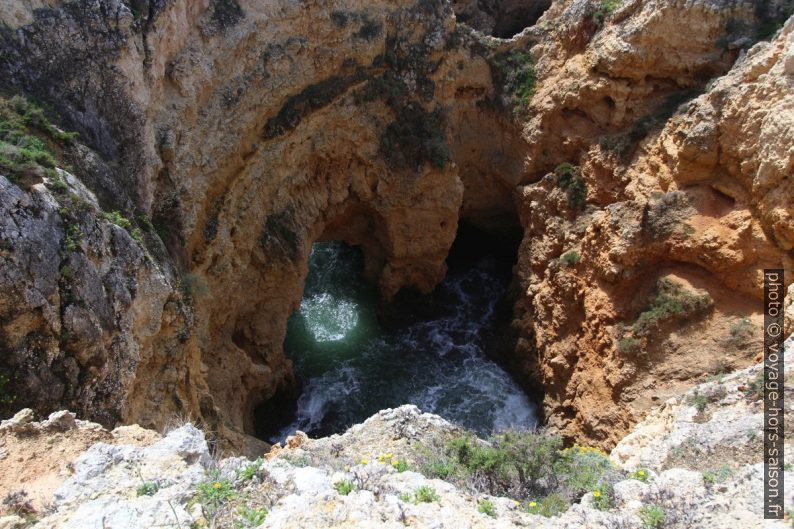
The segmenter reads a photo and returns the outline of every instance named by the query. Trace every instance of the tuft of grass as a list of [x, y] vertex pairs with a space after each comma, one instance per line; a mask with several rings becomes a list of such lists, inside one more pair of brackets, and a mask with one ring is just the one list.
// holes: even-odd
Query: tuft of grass
[[252, 507], [244, 506], [239, 509], [238, 514], [239, 518], [235, 524], [236, 529], [245, 529], [258, 527], [264, 523], [268, 513], [267, 509], [261, 508], [257, 509]]
[[439, 501], [439, 497], [435, 489], [429, 486], [420, 486], [412, 493], [404, 493], [400, 495], [400, 499], [405, 502], [417, 504], [422, 503], [430, 503]]
[[640, 519], [642, 520], [643, 526], [647, 529], [659, 529], [664, 526], [665, 518], [665, 511], [660, 507], [656, 505], [648, 505], [642, 507], [639, 511]]
[[256, 476], [265, 460], [260, 457], [251, 463], [247, 465], [241, 470], [239, 471], [239, 475], [243, 480], [248, 481], [252, 480]]
[[340, 495], [345, 496], [351, 493], [355, 488], [353, 483], [349, 480], [343, 480], [334, 484], [334, 488]]
[[493, 518], [497, 518], [497, 514], [495, 506], [492, 501], [486, 499], [479, 502], [478, 507], [478, 512], [479, 512]]
[[687, 405], [694, 407], [699, 413], [703, 413], [706, 409], [709, 403], [709, 398], [701, 394], [696, 390], [693, 395], [688, 396], [686, 400]]
[[136, 490], [136, 496], [153, 496], [159, 489], [159, 485], [155, 482], [147, 481], [138, 486]]

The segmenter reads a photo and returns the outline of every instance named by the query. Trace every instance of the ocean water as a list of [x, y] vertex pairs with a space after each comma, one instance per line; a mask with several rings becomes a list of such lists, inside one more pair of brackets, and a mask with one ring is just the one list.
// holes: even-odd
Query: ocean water
[[536, 406], [509, 375], [485, 353], [497, 323], [497, 305], [510, 279], [499, 273], [499, 264], [494, 257], [482, 257], [451, 268], [446, 278], [430, 296], [415, 296], [389, 304], [380, 301], [376, 288], [362, 279], [363, 257], [358, 250], [336, 242], [314, 243], [309, 264], [310, 269], [300, 309], [290, 318], [285, 350], [303, 384], [292, 421], [269, 439], [274, 443], [299, 429], [314, 437], [341, 432], [384, 408], [413, 404], [481, 434], [486, 434], [509, 427], [530, 428], [537, 423]]

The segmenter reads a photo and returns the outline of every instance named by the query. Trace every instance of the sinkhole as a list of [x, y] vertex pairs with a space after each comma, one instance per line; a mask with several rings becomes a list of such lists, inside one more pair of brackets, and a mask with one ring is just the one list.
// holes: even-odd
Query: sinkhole
[[316, 438], [342, 432], [382, 409], [413, 403], [424, 411], [437, 414], [457, 424], [485, 435], [508, 427], [531, 428], [538, 422], [538, 407], [517, 382], [495, 360], [506, 346], [501, 336], [512, 315], [504, 303], [512, 277], [520, 233], [499, 237], [463, 225], [447, 259], [449, 270], [446, 277], [429, 296], [405, 290], [388, 302], [381, 299], [376, 286], [364, 279], [364, 259], [360, 249], [337, 242], [314, 243], [301, 308], [290, 317], [284, 351], [292, 361], [301, 386], [297, 394], [281, 393], [257, 407], [254, 420], [256, 436], [271, 442], [279, 442], [299, 429]]

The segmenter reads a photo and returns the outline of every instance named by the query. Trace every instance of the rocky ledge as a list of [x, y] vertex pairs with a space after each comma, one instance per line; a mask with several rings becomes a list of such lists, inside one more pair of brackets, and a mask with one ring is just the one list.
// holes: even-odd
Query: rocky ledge
[[[549, 433], [534, 433], [532, 449], [521, 453], [527, 463], [553, 463], [553, 468], [532, 470], [541, 481], [570, 484], [573, 475], [576, 485], [544, 497], [515, 499], [487, 494], [482, 485], [492, 478], [509, 479], [508, 474], [489, 474], [493, 468], [464, 460], [463, 448], [488, 450], [501, 447], [499, 435], [483, 442], [441, 418], [408, 405], [382, 411], [340, 435], [314, 440], [300, 432], [255, 461], [240, 457], [225, 458], [213, 451], [213, 435], [185, 422], [162, 435], [132, 425], [109, 432], [97, 424], [76, 420], [70, 412], [58, 412], [42, 422], [34, 422], [32, 412], [25, 410], [0, 425], [0, 456], [7, 471], [0, 478], [0, 491], [5, 495], [1, 528], [297, 527], [458, 527], [627, 528], [655, 527], [682, 528], [787, 527], [787, 523], [762, 520], [761, 433], [763, 406], [760, 390], [762, 364], [738, 372], [715, 377], [658, 407], [607, 455], [595, 449], [557, 446], [564, 459], [546, 458], [542, 440], [554, 439]], [[793, 424], [794, 392], [788, 389], [787, 424]], [[581, 458], [575, 470], [559, 463], [572, 454]], [[791, 366], [794, 338], [786, 343], [786, 359]], [[596, 469], [594, 476], [581, 474], [584, 467]], [[23, 468], [36, 466], [35, 479]]]

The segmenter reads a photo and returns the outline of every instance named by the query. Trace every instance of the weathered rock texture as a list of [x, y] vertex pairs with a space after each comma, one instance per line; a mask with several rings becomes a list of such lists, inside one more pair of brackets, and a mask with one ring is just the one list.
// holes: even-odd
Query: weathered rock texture
[[[137, 428], [108, 432], [62, 411], [41, 423], [32, 423], [29, 409], [0, 426], [1, 447], [31, 446], [31, 439], [40, 444], [49, 438], [59, 445], [95, 442], [90, 448], [64, 454], [73, 470], [65, 470], [44, 489], [39, 482], [23, 484], [30, 494], [40, 493], [50, 510], [32, 526], [50, 529], [78, 527], [269, 527], [279, 528], [334, 527], [508, 528], [513, 527], [627, 529], [643, 528], [642, 509], [652, 505], [663, 511], [667, 528], [786, 528], [788, 521], [763, 520], [763, 467], [758, 439], [762, 432], [763, 402], [759, 393], [746, 390], [764, 369], [761, 364], [704, 384], [659, 406], [612, 451], [611, 458], [623, 479], [614, 484], [611, 506], [598, 510], [590, 492], [560, 516], [548, 518], [528, 513], [525, 507], [510, 499], [479, 494], [419, 473], [418, 459], [425, 459], [430, 442], [460, 433], [458, 428], [439, 417], [410, 406], [384, 410], [342, 434], [313, 440], [300, 433], [256, 462], [237, 457], [213, 461], [202, 431], [187, 423], [162, 436]], [[425, 503], [415, 503], [406, 498], [420, 487], [433, 487], [438, 498]], [[12, 529], [27, 523], [17, 516], [0, 514], [0, 523]], [[226, 491], [217, 505], [199, 492], [203, 487]], [[268, 513], [263, 523], [244, 518], [245, 508]], [[409, 470], [400, 472], [379, 453], [409, 463]], [[485, 499], [494, 505], [490, 516], [477, 509]], [[785, 361], [791, 366], [794, 342], [789, 340]], [[791, 419], [794, 400], [787, 399], [786, 420]], [[335, 484], [350, 482], [354, 490], [345, 492]], [[629, 478], [638, 469], [645, 472], [643, 480]], [[786, 507], [790, 509], [791, 495], [786, 493]]]
[[[439, 0], [358, 1], [218, 0], [48, 2], [14, 0], [0, 10], [0, 70], [4, 89], [28, 93], [52, 105], [87, 146], [69, 156], [80, 182], [69, 184], [74, 195], [93, 192], [88, 208], [64, 211], [64, 201], [43, 188], [23, 192], [1, 178], [3, 202], [0, 313], [4, 359], [18, 403], [49, 412], [62, 403], [108, 425], [119, 421], [160, 428], [174, 414], [190, 415], [242, 450], [262, 448], [249, 437], [254, 406], [294, 384], [291, 366], [281, 351], [288, 317], [299, 301], [312, 241], [337, 238], [364, 248], [367, 272], [389, 297], [405, 286], [428, 292], [445, 274], [445, 258], [461, 218], [492, 229], [521, 224], [525, 232], [517, 272], [516, 347], [505, 355], [530, 382], [542, 387], [549, 421], [572, 437], [614, 443], [646, 409], [652, 394], [665, 394], [709, 369], [692, 357], [704, 353], [713, 364], [745, 365], [757, 351], [722, 344], [736, 320], [758, 312], [759, 266], [791, 267], [791, 90], [791, 25], [777, 39], [746, 52], [760, 26], [788, 4], [779, 1], [761, 10], [745, 0], [627, 1], [613, 15], [602, 14], [596, 1], [446, 3]], [[662, 272], [710, 293], [714, 309], [695, 326], [665, 327], [642, 339], [640, 360], [618, 355], [616, 323], [635, 319], [656, 279]], [[562, 162], [572, 162], [588, 188], [584, 211], [546, 175]], [[122, 210], [145, 234], [143, 245], [98, 215], [99, 209]], [[668, 122], [672, 98], [707, 91]], [[560, 267], [557, 257], [576, 247], [582, 259], [575, 267]], [[512, 40], [493, 39], [459, 23], [456, 14], [474, 27]], [[533, 72], [515, 83], [515, 65]], [[86, 235], [70, 246], [69, 229]], [[741, 58], [729, 75], [707, 87], [708, 80], [726, 73]], [[64, 264], [76, 274], [63, 279]]]

